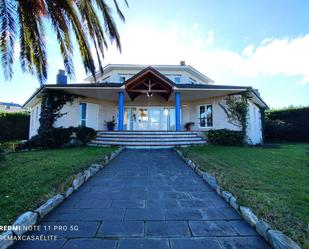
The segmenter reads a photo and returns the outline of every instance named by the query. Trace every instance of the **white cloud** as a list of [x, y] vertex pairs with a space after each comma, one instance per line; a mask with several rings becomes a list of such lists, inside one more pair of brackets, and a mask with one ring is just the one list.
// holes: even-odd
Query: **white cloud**
[[253, 54], [254, 48], [254, 46], [255, 45], [251, 44], [246, 47], [244, 49], [242, 53], [243, 56], [251, 56]]
[[214, 35], [214, 31], [210, 30], [207, 34], [201, 32], [197, 24], [193, 24], [190, 28], [180, 27], [174, 22], [169, 28], [159, 30], [151, 26], [143, 25], [127, 26], [121, 35], [123, 51], [121, 55], [113, 46], [107, 51], [104, 62], [107, 63], [126, 63], [149, 64], [178, 64], [180, 60], [186, 60], [187, 64], [190, 64], [200, 70], [218, 83], [229, 83], [248, 82], [249, 80], [259, 76], [275, 76], [279, 75], [288, 76], [297, 76], [302, 78], [301, 84], [309, 84], [309, 34], [291, 39], [287, 38], [282, 39], [266, 38], [258, 45], [249, 44], [240, 52], [219, 48], [215, 48]]
[[207, 35], [206, 44], [209, 45], [213, 44], [214, 40], [214, 31], [212, 30], [210, 31], [209, 31]]

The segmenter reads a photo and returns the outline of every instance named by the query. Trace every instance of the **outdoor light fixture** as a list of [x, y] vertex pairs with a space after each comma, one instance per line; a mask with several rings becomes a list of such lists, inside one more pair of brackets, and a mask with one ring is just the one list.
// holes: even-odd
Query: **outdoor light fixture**
[[151, 92], [147, 92], [147, 97], [152, 97], [153, 95], [153, 93]]

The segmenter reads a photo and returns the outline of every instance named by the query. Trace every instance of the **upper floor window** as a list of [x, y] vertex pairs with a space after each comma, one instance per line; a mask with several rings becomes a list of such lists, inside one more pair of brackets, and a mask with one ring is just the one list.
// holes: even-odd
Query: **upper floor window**
[[119, 76], [119, 80], [121, 84], [122, 83], [126, 81], [126, 77], [124, 76]]
[[189, 78], [189, 84], [195, 84], [196, 82], [196, 80], [191, 78]]
[[181, 79], [181, 76], [175, 76], [174, 79], [175, 84], [176, 83], [180, 83]]
[[108, 77], [103, 78], [102, 82], [105, 83], [109, 82], [110, 76], [106, 76]]

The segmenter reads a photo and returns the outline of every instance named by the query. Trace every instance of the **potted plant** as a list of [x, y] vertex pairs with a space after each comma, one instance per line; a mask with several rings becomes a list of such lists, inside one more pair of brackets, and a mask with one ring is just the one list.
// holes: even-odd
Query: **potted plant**
[[113, 116], [111, 121], [105, 121], [105, 126], [107, 127], [108, 131], [113, 131], [116, 125], [115, 119], [114, 116]]
[[194, 126], [194, 122], [187, 122], [184, 126], [187, 131], [191, 131], [191, 127]]

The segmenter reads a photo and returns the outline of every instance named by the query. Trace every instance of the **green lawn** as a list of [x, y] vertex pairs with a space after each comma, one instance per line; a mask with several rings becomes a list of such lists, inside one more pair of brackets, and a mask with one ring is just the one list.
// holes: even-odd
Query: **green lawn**
[[274, 227], [282, 231], [306, 248], [309, 248], [308, 232], [309, 226], [309, 150], [309, 144], [282, 144], [281, 149], [267, 148], [245, 147], [233, 147], [209, 145], [201, 147], [194, 147], [181, 149], [184, 155], [192, 159], [200, 164], [203, 170], [210, 172], [216, 176], [221, 186], [235, 195], [241, 204], [252, 208], [257, 215], [267, 221]]
[[19, 215], [25, 211], [32, 210], [37, 207], [49, 197], [62, 190], [70, 184], [75, 174], [80, 172], [94, 162], [103, 160], [106, 155], [116, 149], [109, 147], [105, 148], [93, 147], [83, 147], [78, 148], [47, 150], [28, 152], [18, 152], [8, 154], [5, 161], [0, 161], [0, 181], [1, 185], [0, 192], [0, 225], [9, 225]]

